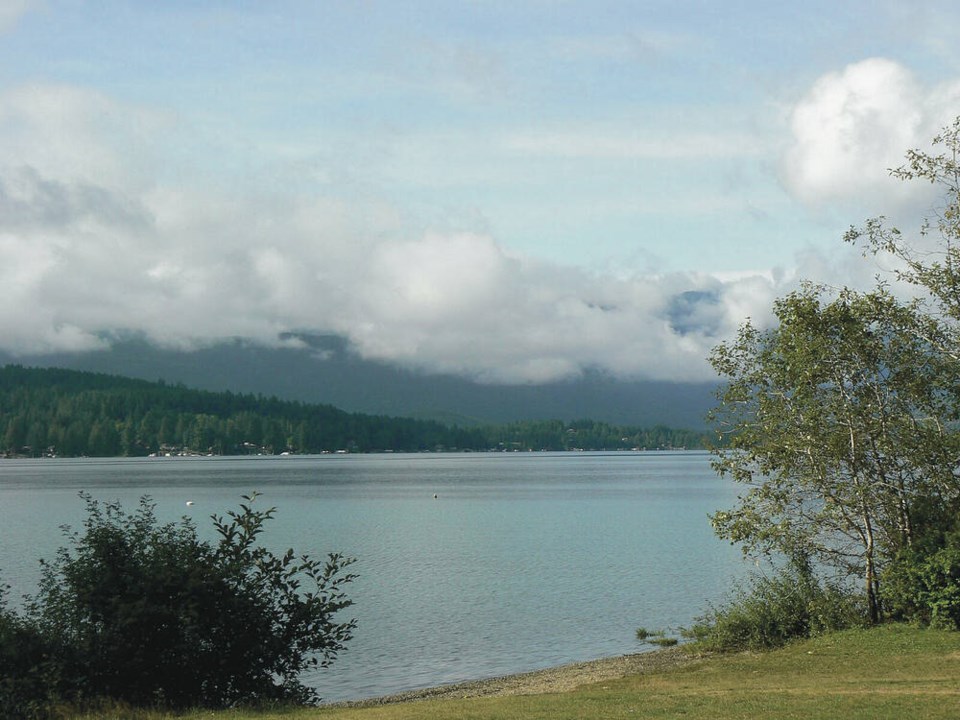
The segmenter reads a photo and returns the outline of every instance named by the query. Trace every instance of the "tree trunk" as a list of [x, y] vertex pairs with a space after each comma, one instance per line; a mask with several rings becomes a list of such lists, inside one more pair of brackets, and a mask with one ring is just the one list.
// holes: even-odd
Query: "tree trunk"
[[864, 550], [865, 572], [865, 587], [870, 624], [879, 624], [881, 617], [881, 611], [879, 602], [878, 583], [875, 564], [874, 551], [875, 546], [871, 518], [864, 503], [863, 508], [863, 518], [865, 546]]
[[879, 600], [879, 584], [871, 546], [866, 554], [865, 561], [866, 566], [865, 573], [865, 588], [868, 607], [869, 620], [871, 624], [878, 624], [881, 619], [881, 610]]

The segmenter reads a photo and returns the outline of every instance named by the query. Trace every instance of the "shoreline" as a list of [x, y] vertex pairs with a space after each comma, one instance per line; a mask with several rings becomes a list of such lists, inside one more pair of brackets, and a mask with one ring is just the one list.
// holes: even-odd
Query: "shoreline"
[[683, 645], [643, 652], [569, 664], [521, 673], [406, 691], [394, 694], [359, 700], [322, 703], [320, 707], [356, 708], [439, 699], [460, 699], [498, 696], [543, 694], [569, 691], [586, 684], [619, 679], [628, 676], [679, 668], [694, 662], [701, 656], [690, 653]]

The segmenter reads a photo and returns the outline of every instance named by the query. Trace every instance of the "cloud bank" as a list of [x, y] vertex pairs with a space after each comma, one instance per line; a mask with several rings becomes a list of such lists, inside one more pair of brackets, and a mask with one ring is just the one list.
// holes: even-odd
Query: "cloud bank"
[[434, 372], [456, 373], [488, 382], [544, 382], [573, 376], [590, 367], [622, 376], [678, 380], [709, 377], [704, 358], [709, 348], [733, 329], [747, 313], [763, 313], [773, 295], [770, 280], [760, 275], [724, 281], [704, 275], [614, 278], [511, 254], [487, 233], [410, 231], [396, 220], [400, 212], [379, 200], [227, 191], [222, 187], [199, 188], [167, 181], [158, 149], [171, 132], [166, 119], [72, 87], [23, 87], [0, 96], [0, 130], [16, 140], [0, 149], [0, 269], [0, 349], [17, 354], [98, 349], [120, 333], [138, 333], [161, 345], [189, 349], [236, 337], [273, 345], [287, 332], [337, 333], [361, 356]]
[[[0, 94], [0, 131], [7, 140], [0, 148], [0, 349], [14, 354], [96, 350], [126, 332], [141, 335], [158, 344], [187, 350], [235, 338], [276, 346], [292, 333], [338, 334], [360, 356], [430, 372], [452, 373], [491, 383], [538, 383], [572, 377], [591, 367], [622, 377], [680, 381], [712, 378], [706, 358], [711, 347], [731, 336], [746, 316], [765, 324], [772, 301], [802, 275], [844, 283], [848, 266], [816, 255], [797, 258], [795, 268], [746, 270], [735, 274], [604, 275], [512, 253], [487, 232], [422, 230], [406, 220], [403, 209], [374, 193], [280, 191], [256, 177], [232, 187], [191, 164], [178, 149], [187, 130], [163, 114], [118, 103], [98, 93], [65, 86], [27, 85]], [[790, 138], [780, 164], [783, 186], [803, 203], [820, 206], [878, 196], [903, 204], [903, 187], [887, 178], [887, 168], [899, 164], [905, 148], [921, 144], [943, 125], [960, 98], [960, 84], [925, 89], [901, 65], [873, 58], [820, 78], [788, 112]], [[587, 150], [614, 152], [614, 146], [600, 137]], [[545, 150], [569, 149], [566, 139], [557, 136]], [[634, 153], [647, 153], [647, 146], [631, 141]]]

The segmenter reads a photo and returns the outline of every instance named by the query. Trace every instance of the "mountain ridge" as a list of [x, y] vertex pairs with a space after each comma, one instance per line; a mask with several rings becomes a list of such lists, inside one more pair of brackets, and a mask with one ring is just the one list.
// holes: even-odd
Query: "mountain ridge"
[[661, 425], [698, 430], [706, 428], [705, 413], [713, 406], [715, 383], [676, 383], [620, 380], [593, 370], [574, 380], [536, 385], [488, 385], [449, 375], [430, 375], [360, 358], [350, 352], [341, 338], [326, 336], [300, 336], [301, 347], [268, 348], [238, 340], [191, 351], [161, 349], [139, 338], [116, 341], [106, 350], [81, 353], [14, 355], [0, 353], [0, 362], [107, 373], [146, 380], [179, 383], [195, 389], [259, 394], [285, 400], [328, 404], [349, 412], [432, 420], [464, 426], [542, 419], [590, 419], [614, 424], [644, 426]]

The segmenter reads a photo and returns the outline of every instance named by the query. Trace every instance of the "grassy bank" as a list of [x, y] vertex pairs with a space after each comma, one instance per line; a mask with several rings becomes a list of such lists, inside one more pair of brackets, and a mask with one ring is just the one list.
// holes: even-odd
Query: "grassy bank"
[[[682, 718], [689, 720], [719, 720], [739, 718], [802, 718], [810, 720], [938, 719], [960, 718], [960, 633], [925, 630], [893, 625], [869, 630], [848, 631], [796, 644], [775, 652], [703, 658], [679, 669], [632, 676], [582, 687], [569, 692], [456, 700], [434, 700], [361, 708], [324, 708], [286, 712], [201, 712], [179, 716], [187, 720], [342, 720], [407, 720], [423, 718], [449, 718], [455, 720], [491, 719]], [[143, 720], [167, 720], [171, 715], [146, 713], [135, 716]], [[132, 718], [128, 712], [114, 717]]]

